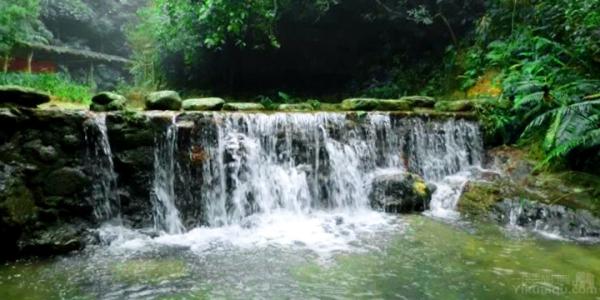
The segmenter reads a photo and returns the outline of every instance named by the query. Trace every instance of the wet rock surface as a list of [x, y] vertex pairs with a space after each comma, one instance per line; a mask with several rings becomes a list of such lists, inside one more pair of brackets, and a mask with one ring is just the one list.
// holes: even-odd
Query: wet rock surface
[[369, 196], [372, 208], [394, 213], [407, 213], [423, 211], [427, 209], [431, 200], [431, 196], [434, 188], [426, 183], [420, 176], [409, 173], [397, 173], [393, 174], [387, 174], [378, 176], [373, 180]]
[[32, 108], [45, 103], [50, 102], [50, 97], [47, 93], [33, 89], [19, 86], [7, 85], [3, 86], [0, 86], [0, 104], [11, 104], [13, 105]]
[[458, 203], [458, 210], [465, 216], [469, 218], [490, 220], [502, 225], [516, 226], [527, 229], [555, 235], [566, 239], [579, 240], [600, 237], [600, 178], [591, 174], [569, 171], [554, 173], [534, 173], [534, 162], [528, 160], [524, 151], [508, 147], [500, 147], [488, 151], [487, 168], [498, 170], [501, 175], [491, 176], [485, 176], [480, 180], [468, 182], [465, 186]]
[[593, 216], [589, 211], [583, 210], [575, 210], [559, 205], [552, 205], [525, 200], [510, 199], [506, 199], [493, 205], [491, 212], [491, 217], [501, 224], [517, 226], [548, 234], [554, 234], [564, 238], [578, 240], [592, 238], [596, 239], [600, 237], [600, 219]]

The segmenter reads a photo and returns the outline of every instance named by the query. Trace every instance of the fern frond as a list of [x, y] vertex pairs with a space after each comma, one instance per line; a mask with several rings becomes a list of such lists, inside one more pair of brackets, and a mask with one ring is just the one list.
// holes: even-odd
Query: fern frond
[[562, 124], [566, 111], [566, 107], [562, 107], [557, 109], [554, 115], [552, 122], [550, 126], [546, 131], [545, 137], [543, 143], [543, 148], [547, 151], [553, 148], [557, 139], [558, 134]]
[[551, 163], [557, 159], [565, 157], [567, 154], [576, 148], [580, 147], [584, 147], [588, 148], [600, 145], [600, 128], [590, 131], [582, 137], [576, 139], [562, 145], [556, 148], [551, 152], [547, 156], [545, 160], [540, 163], [539, 167], [547, 166]]
[[556, 114], [558, 113], [558, 109], [554, 109], [543, 113], [538, 116], [531, 121], [527, 126], [521, 135], [521, 138], [525, 138], [533, 134], [534, 131], [539, 130], [539, 131], [543, 130], [543, 125], [547, 123], [550, 120], [554, 119]]

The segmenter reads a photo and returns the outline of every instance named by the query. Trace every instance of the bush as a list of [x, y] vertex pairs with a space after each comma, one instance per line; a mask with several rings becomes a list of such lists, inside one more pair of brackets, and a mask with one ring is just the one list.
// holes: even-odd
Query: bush
[[44, 91], [52, 95], [58, 101], [72, 102], [86, 104], [90, 104], [92, 95], [90, 87], [73, 81], [65, 75], [57, 74], [38, 74], [16, 73], [0, 73], [0, 85], [17, 85], [36, 89]]

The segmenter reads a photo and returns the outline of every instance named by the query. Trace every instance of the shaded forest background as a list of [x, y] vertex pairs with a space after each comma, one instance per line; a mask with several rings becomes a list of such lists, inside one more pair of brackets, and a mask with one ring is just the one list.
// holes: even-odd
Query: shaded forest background
[[[349, 96], [392, 98], [416, 94], [433, 96], [443, 100], [478, 99], [476, 111], [485, 130], [488, 146], [518, 143], [528, 146], [541, 162], [541, 166], [565, 166], [600, 173], [600, 0], [286, 0], [258, 0], [244, 1], [222, 0], [0, 0], [0, 51], [8, 62], [12, 52], [20, 42], [34, 42], [96, 51], [131, 58], [130, 75], [121, 76], [99, 68], [95, 77], [110, 82], [109, 86], [124, 93], [136, 90], [174, 89], [190, 96], [215, 95], [235, 100], [270, 102], [290, 102], [314, 99], [324, 102], [334, 102]], [[4, 74], [0, 79], [0, 83], [26, 82], [58, 89], [66, 85], [63, 94], [83, 95], [69, 82], [80, 81], [77, 76], [63, 76], [57, 81]]]

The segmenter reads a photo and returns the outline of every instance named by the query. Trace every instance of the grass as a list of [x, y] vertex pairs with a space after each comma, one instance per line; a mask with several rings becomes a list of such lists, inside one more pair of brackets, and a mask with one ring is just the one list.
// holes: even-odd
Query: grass
[[0, 85], [17, 85], [44, 91], [50, 94], [55, 102], [70, 102], [84, 104], [88, 104], [91, 102], [92, 92], [90, 87], [76, 82], [67, 77], [66, 75], [41, 73], [36, 74], [20, 73], [0, 73]]

